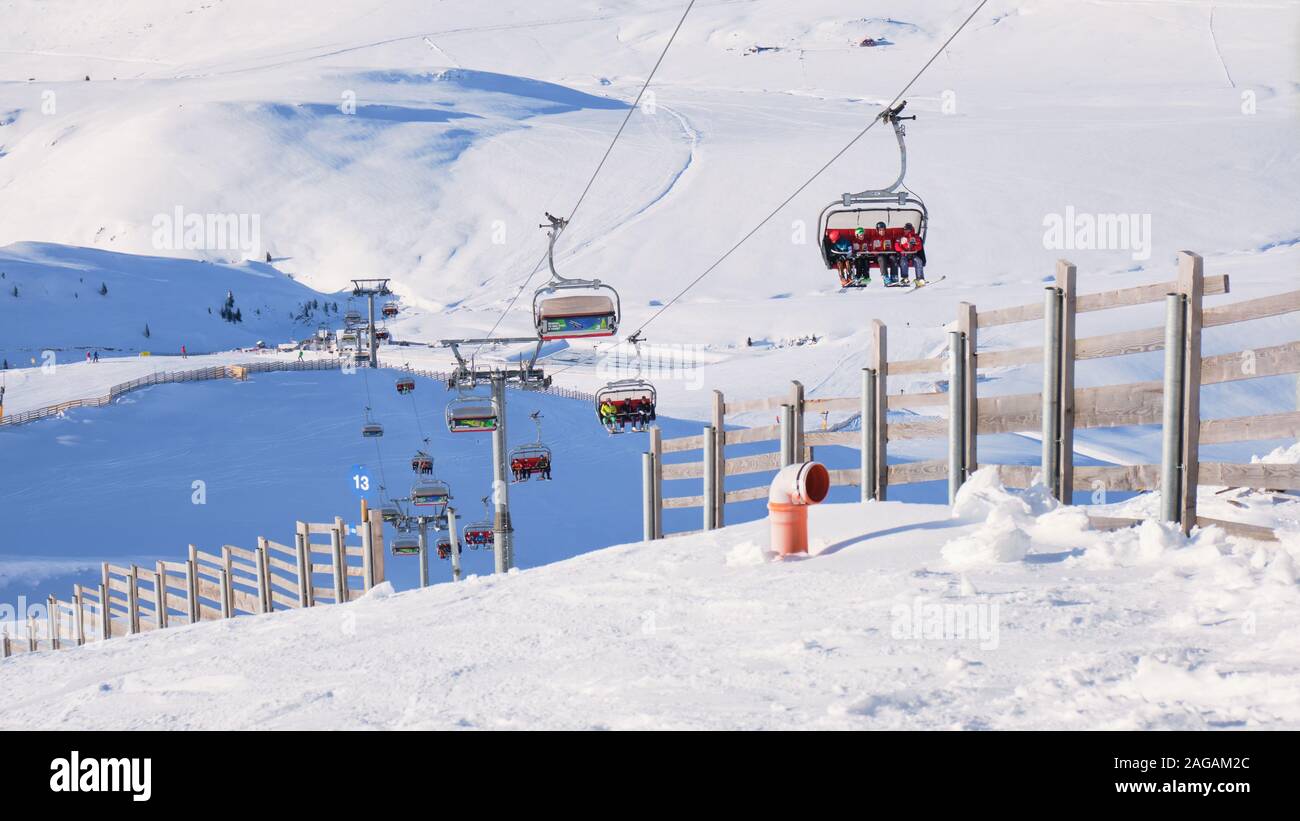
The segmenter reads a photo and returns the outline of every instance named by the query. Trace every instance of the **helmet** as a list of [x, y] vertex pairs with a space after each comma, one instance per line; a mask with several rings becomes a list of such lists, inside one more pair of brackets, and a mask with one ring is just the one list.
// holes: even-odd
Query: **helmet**
[[855, 229], [855, 234], [860, 237], [865, 235], [865, 228], [860, 226]]
[[840, 238], [840, 232], [837, 230], [831, 230], [828, 235], [831, 242], [837, 242]]
[[909, 222], [904, 225], [905, 230], [913, 232], [916, 231], [912, 223]]
[[882, 221], [878, 222], [877, 222], [875, 227], [878, 229], [885, 229], [886, 227], [886, 223]]

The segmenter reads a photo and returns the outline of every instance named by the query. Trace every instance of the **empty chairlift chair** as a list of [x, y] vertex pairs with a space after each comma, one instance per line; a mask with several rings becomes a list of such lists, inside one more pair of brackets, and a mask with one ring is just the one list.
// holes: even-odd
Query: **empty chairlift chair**
[[398, 531], [393, 538], [391, 545], [391, 551], [394, 556], [398, 556], [419, 555], [419, 542], [418, 535], [413, 533]]
[[595, 401], [596, 409], [601, 424], [612, 434], [624, 433], [629, 426], [633, 431], [645, 431], [657, 416], [657, 391], [651, 383], [642, 379], [627, 379], [612, 382], [598, 390]]
[[597, 279], [569, 279], [558, 274], [554, 264], [554, 247], [557, 238], [567, 224], [567, 220], [547, 214], [549, 225], [539, 226], [548, 229], [548, 262], [552, 279], [535, 292], [533, 306], [535, 327], [540, 338], [546, 340], [592, 337], [606, 337], [616, 334], [620, 318], [620, 303], [617, 291]]
[[367, 406], [366, 411], [366, 420], [363, 424], [362, 429], [362, 434], [363, 438], [375, 438], [382, 437], [384, 433], [383, 427], [380, 423], [373, 421], [370, 417], [370, 410]]
[[462, 395], [451, 400], [446, 407], [445, 416], [449, 431], [453, 433], [482, 432], [491, 432], [496, 430], [499, 422], [497, 410], [491, 398], [468, 395]]
[[437, 518], [444, 515], [450, 500], [450, 491], [448, 486], [445, 482], [435, 479], [423, 479], [416, 482], [411, 491], [411, 502], [421, 515]]

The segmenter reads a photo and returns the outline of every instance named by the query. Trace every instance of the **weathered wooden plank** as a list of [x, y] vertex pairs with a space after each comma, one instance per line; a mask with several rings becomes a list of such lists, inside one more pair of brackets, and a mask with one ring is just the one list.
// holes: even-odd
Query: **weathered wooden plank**
[[1075, 393], [1075, 428], [1099, 428], [1162, 423], [1163, 387], [1161, 382], [1153, 381], [1077, 389]]
[[299, 601], [296, 595], [292, 596], [283, 594], [273, 589], [270, 594], [273, 602], [281, 605], [287, 608], [296, 609], [300, 606]]
[[663, 440], [663, 452], [667, 453], [672, 452], [679, 452], [700, 449], [703, 445], [703, 435], [696, 435], [694, 436], [681, 437], [666, 439]]
[[[305, 523], [309, 534], [312, 535], [330, 535], [333, 531], [334, 523]], [[251, 558], [252, 551], [245, 551], [249, 554], [248, 558]]]
[[824, 398], [804, 399], [805, 413], [815, 413], [845, 411], [856, 412], [860, 410], [861, 402], [861, 397], [830, 397]]
[[676, 463], [664, 464], [662, 467], [664, 480], [698, 478], [702, 478], [703, 474], [703, 462], [689, 462], [685, 463]]
[[364, 547], [360, 546], [344, 546], [344, 554], [351, 557], [362, 558], [365, 554]]
[[[780, 430], [779, 425], [772, 425], [743, 429], [727, 431], [727, 445], [779, 440]], [[697, 447], [702, 447], [702, 437], [700, 443]]]
[[1163, 349], [1165, 328], [1162, 326], [1156, 327], [1117, 332], [1078, 339], [1076, 345], [1076, 360], [1082, 360], [1112, 357], [1159, 350]]
[[1021, 348], [979, 352], [977, 358], [977, 368], [986, 370], [993, 368], [1026, 365], [1039, 363], [1042, 359], [1042, 346], [1031, 346]]
[[[1082, 313], [1160, 302], [1164, 300], [1165, 295], [1176, 290], [1177, 281], [1167, 281], [1077, 296], [1076, 311]], [[1043, 304], [1037, 304], [1020, 305], [980, 312], [978, 316], [981, 326], [989, 327], [1043, 319]], [[1205, 295], [1229, 293], [1229, 275], [1217, 275], [1205, 278]]]
[[702, 507], [703, 502], [703, 495], [683, 497], [667, 497], [663, 499], [663, 505], [666, 509]]
[[[918, 418], [899, 422], [892, 422], [887, 425], [888, 437], [890, 441], [912, 439], [943, 438], [949, 436], [949, 427], [948, 420], [941, 418]], [[851, 438], [843, 444], [851, 445], [856, 444], [858, 434], [854, 432], [843, 435]]]
[[889, 480], [890, 484], [905, 484], [946, 479], [948, 475], [948, 464], [946, 458], [908, 463], [892, 464], [888, 466]]
[[920, 407], [947, 406], [949, 402], [949, 394], [945, 391], [943, 392], [909, 393], [888, 395], [886, 406], [890, 409], [907, 409]]
[[827, 446], [831, 445], [853, 447], [859, 447], [861, 435], [859, 431], [810, 431], [805, 433], [805, 443], [810, 446]]
[[[1016, 465], [996, 465], [999, 479], [1004, 486], [1015, 488], [1027, 488], [1033, 485], [1035, 479], [1041, 472], [1040, 466]], [[986, 463], [985, 467], [990, 467]]]
[[[231, 591], [232, 607], [237, 611], [241, 611], [248, 614], [256, 614], [260, 613], [260, 600], [256, 593], [252, 593], [236, 590]], [[333, 595], [332, 591], [327, 590], [325, 594], [327, 598], [332, 599]]]
[[1081, 487], [1085, 485], [1093, 489], [1098, 489], [1100, 482], [1100, 489], [1109, 490], [1132, 490], [1137, 491], [1158, 489], [1160, 482], [1160, 465], [1105, 465], [1101, 466], [1075, 466], [1073, 473], [1074, 483]]
[[291, 558], [296, 558], [296, 550], [293, 548], [268, 539], [265, 542], [265, 546], [271, 550], [278, 552]]
[[761, 454], [741, 457], [733, 457], [725, 460], [726, 468], [726, 475], [738, 475], [777, 470], [781, 465], [779, 452]]
[[297, 571], [297, 567], [296, 563], [283, 560], [275, 556], [267, 556], [268, 565], [272, 568], [281, 570], [296, 576]]
[[1300, 490], [1300, 464], [1292, 463], [1277, 464], [1273, 463], [1235, 464], [1228, 463], [1202, 462], [1199, 467], [1198, 476], [1200, 484], [1230, 487], [1247, 487], [1261, 489]]
[[[226, 545], [222, 546], [233, 555], [252, 563], [256, 563], [257, 559], [256, 551], [250, 549], [246, 549], [231, 545]], [[224, 558], [218, 561], [223, 562]]]
[[1216, 526], [1233, 535], [1268, 542], [1275, 542], [1280, 540], [1277, 534], [1273, 529], [1262, 526], [1198, 516], [1195, 523], [1201, 527]]
[[1296, 438], [1300, 437], [1300, 412], [1283, 413], [1201, 421], [1201, 444], [1212, 444], [1275, 439]]
[[195, 561], [208, 563], [218, 568], [224, 567], [224, 558], [215, 554], [209, 553], [200, 549], [196, 549], [194, 557]]
[[345, 572], [348, 577], [353, 577], [364, 578], [364, 568], [352, 565], [347, 565], [345, 568]]
[[931, 357], [931, 358], [891, 361], [888, 366], [890, 375], [901, 375], [943, 373], [947, 370], [947, 359], [943, 357]]
[[1300, 311], [1300, 290], [1209, 308], [1203, 311], [1203, 327], [1212, 327], [1270, 317]]
[[217, 584], [201, 579], [197, 580], [197, 593], [200, 598], [220, 603], [222, 600], [222, 594], [221, 587]]
[[769, 492], [769, 488], [765, 486], [760, 486], [756, 487], [729, 491], [725, 494], [725, 501], [729, 503], [763, 499], [767, 497]]
[[1143, 520], [1130, 518], [1097, 516], [1089, 514], [1088, 519], [1089, 523], [1094, 530], [1116, 530], [1130, 528], [1141, 524]]
[[735, 414], [762, 411], [772, 411], [779, 410], [780, 406], [789, 402], [788, 394], [780, 396], [769, 397], [731, 402], [725, 402], [725, 414]]
[[978, 432], [981, 434], [1041, 430], [1041, 400], [1039, 392], [1029, 394], [1009, 394], [979, 397], [977, 403]]
[[832, 486], [860, 486], [861, 482], [861, 470], [857, 468], [851, 469], [838, 469], [828, 471]]
[[1201, 384], [1213, 384], [1278, 375], [1300, 373], [1300, 341], [1202, 358]]
[[1182, 465], [1180, 473], [1183, 498], [1180, 518], [1183, 533], [1188, 535], [1197, 517], [1200, 429], [1200, 409], [1202, 349], [1202, 330], [1204, 322], [1203, 293], [1203, 258], [1189, 251], [1179, 251], [1179, 291], [1186, 296], [1186, 328], [1183, 355], [1184, 370], [1183, 383]]

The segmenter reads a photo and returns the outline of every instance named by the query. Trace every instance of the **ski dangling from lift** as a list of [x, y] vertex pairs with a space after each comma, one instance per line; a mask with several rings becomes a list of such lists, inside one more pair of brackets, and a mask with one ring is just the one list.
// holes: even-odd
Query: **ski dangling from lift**
[[912, 293], [922, 288], [941, 282], [946, 279], [946, 274], [937, 279], [931, 280], [920, 280], [910, 288], [908, 289], [906, 293]]

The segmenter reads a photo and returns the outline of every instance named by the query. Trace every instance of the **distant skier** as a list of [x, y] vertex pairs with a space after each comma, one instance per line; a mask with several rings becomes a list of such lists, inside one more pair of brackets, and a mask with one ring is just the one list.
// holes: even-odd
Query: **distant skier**
[[304, 361], [304, 351], [300, 349], [298, 353], [297, 361], [301, 362]]
[[97, 351], [97, 350], [93, 352], [92, 361], [92, 362], [97, 363], [99, 360], [99, 355]]
[[91, 362], [92, 355], [91, 351], [87, 350], [85, 358], [87, 363]]

